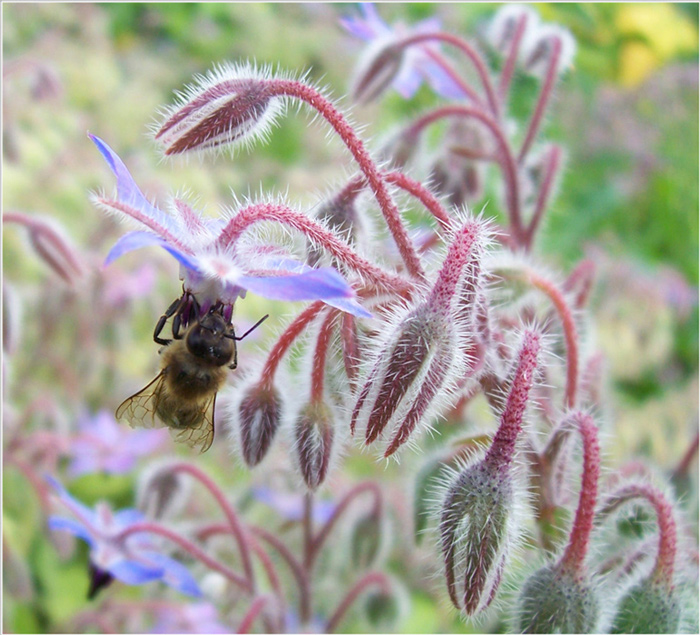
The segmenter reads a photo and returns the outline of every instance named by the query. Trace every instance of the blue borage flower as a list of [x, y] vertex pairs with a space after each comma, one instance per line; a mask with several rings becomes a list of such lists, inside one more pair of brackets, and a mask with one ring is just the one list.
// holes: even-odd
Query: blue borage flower
[[81, 503], [67, 492], [58, 481], [50, 477], [45, 478], [57, 493], [59, 501], [71, 512], [74, 518], [51, 516], [48, 521], [49, 529], [67, 531], [87, 542], [90, 548], [90, 560], [93, 571], [93, 588], [97, 577], [103, 579], [98, 583], [101, 587], [113, 577], [127, 585], [137, 585], [159, 580], [185, 594], [197, 597], [202, 595], [197, 583], [184, 565], [158, 552], [149, 535], [144, 533], [132, 534], [124, 538], [119, 537], [125, 529], [146, 520], [139, 510], [125, 509], [114, 513], [105, 502], [98, 503], [94, 511]]
[[267, 245], [238, 242], [235, 246], [223, 247], [218, 245], [220, 235], [225, 227], [224, 219], [204, 219], [183, 202], [176, 200], [174, 206], [177, 214], [167, 213], [148, 202], [121, 159], [103, 140], [89, 134], [117, 178], [117, 201], [96, 197], [96, 203], [108, 211], [128, 216], [145, 226], [147, 230], [131, 231], [122, 236], [112, 248], [104, 263], [108, 264], [127, 252], [143, 247], [157, 245], [169, 252], [180, 264], [185, 289], [195, 296], [204, 309], [218, 302], [231, 305], [248, 291], [273, 300], [292, 301], [322, 300], [326, 304], [360, 317], [373, 317], [355, 299], [354, 290], [334, 268], [313, 268], [292, 258], [281, 249]]
[[[460, 86], [449, 76], [447, 72], [426, 53], [426, 49], [439, 50], [439, 46], [433, 43], [407, 47], [401, 68], [392, 81], [392, 87], [406, 99], [412, 98], [418, 90], [423, 81], [427, 81], [435, 93], [446, 99], [463, 99], [466, 95]], [[363, 40], [370, 42], [370, 47], [382, 47], [401, 40], [416, 34], [438, 32], [441, 27], [439, 18], [429, 18], [409, 27], [401, 23], [389, 26], [379, 16], [373, 3], [360, 3], [359, 8], [362, 15], [341, 18], [340, 23], [349, 33]]]

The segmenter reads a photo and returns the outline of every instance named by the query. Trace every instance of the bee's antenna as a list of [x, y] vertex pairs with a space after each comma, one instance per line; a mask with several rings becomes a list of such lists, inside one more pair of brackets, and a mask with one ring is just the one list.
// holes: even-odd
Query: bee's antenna
[[269, 314], [264, 316], [242, 335], [241, 336], [229, 335], [225, 336], [234, 340], [238, 341], [242, 340], [254, 330], [268, 318]]

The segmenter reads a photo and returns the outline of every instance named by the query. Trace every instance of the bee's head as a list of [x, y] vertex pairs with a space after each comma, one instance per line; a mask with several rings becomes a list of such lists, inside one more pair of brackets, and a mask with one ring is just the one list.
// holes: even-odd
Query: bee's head
[[230, 362], [235, 352], [235, 342], [231, 335], [233, 331], [231, 325], [227, 323], [220, 314], [210, 313], [192, 326], [186, 337], [186, 346], [191, 354], [216, 366], [222, 366]]

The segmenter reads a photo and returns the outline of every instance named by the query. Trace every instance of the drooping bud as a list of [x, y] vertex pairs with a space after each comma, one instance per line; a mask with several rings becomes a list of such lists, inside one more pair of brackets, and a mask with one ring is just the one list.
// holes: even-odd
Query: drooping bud
[[473, 615], [487, 608], [494, 598], [500, 582], [507, 556], [517, 537], [513, 520], [517, 510], [512, 463], [536, 368], [540, 347], [538, 334], [529, 330], [524, 335], [499, 428], [489, 449], [483, 459], [464, 469], [453, 478], [442, 504], [440, 524], [441, 547], [444, 560], [448, 590], [453, 603], [467, 615]]
[[456, 118], [452, 120], [444, 139], [445, 151], [438, 158], [431, 171], [430, 183], [437, 194], [447, 197], [450, 205], [459, 208], [482, 197], [486, 165], [484, 161], [493, 150], [489, 147], [482, 129], [470, 120]]
[[[326, 226], [341, 236], [351, 245], [355, 244], [358, 232], [361, 228], [357, 204], [357, 197], [364, 187], [364, 179], [357, 178], [352, 181], [339, 192], [319, 205], [315, 211], [315, 216], [325, 222]], [[311, 266], [315, 267], [319, 265], [325, 252], [319, 245], [310, 244], [307, 251], [307, 263]], [[337, 266], [336, 262], [329, 263]]]
[[387, 458], [407, 441], [417, 426], [428, 419], [453, 399], [458, 383], [470, 370], [470, 359], [463, 353], [467, 349], [465, 329], [457, 327], [461, 317], [456, 300], [467, 276], [475, 273], [475, 269], [467, 266], [474, 258], [479, 258], [483, 249], [483, 228], [479, 221], [474, 220], [467, 223], [456, 233], [436, 282], [428, 298], [398, 317], [395, 325], [384, 334], [382, 343], [377, 347], [378, 353], [360, 389], [351, 419], [351, 431], [362, 430], [367, 445], [373, 443], [389, 429], [391, 436], [383, 454]]
[[275, 387], [265, 382], [260, 382], [248, 388], [238, 406], [237, 412], [239, 439], [243, 457], [247, 465], [252, 468], [260, 463], [266, 455], [278, 430], [281, 419], [282, 402], [279, 393]]
[[390, 87], [401, 71], [405, 60], [405, 48], [392, 39], [388, 41], [378, 42], [375, 46], [369, 47], [364, 58], [360, 63], [352, 92], [354, 101], [365, 104], [375, 100]]
[[388, 140], [379, 150], [379, 158], [397, 169], [403, 169], [411, 161], [419, 147], [419, 139], [421, 131], [412, 126], [410, 126], [401, 130]]
[[562, 74], [572, 66], [576, 50], [575, 40], [569, 31], [557, 25], [546, 24], [527, 32], [524, 40], [522, 53], [523, 67], [525, 71], [537, 77], [545, 77], [551, 66], [555, 74]]
[[543, 567], [527, 580], [522, 591], [518, 611], [518, 632], [529, 633], [596, 633], [599, 616], [599, 606], [594, 587], [586, 579], [570, 575], [568, 571], [557, 565]]
[[333, 449], [334, 433], [334, 424], [332, 410], [322, 401], [312, 401], [302, 408], [294, 424], [294, 450], [297, 464], [305, 483], [309, 489], [316, 490], [324, 481], [327, 475]]
[[356, 522], [352, 530], [351, 543], [352, 561], [353, 565], [360, 569], [367, 569], [373, 565], [379, 554], [382, 541], [382, 527], [381, 516], [374, 511], [365, 515]]
[[675, 589], [650, 578], [646, 578], [631, 588], [622, 599], [613, 623], [612, 633], [675, 633], [680, 632], [681, 613], [681, 606]]
[[401, 606], [395, 590], [388, 592], [382, 589], [369, 593], [365, 602], [365, 612], [367, 619], [371, 626], [375, 628], [377, 632], [388, 632], [393, 624], [395, 624], [401, 613]]
[[242, 67], [230, 65], [222, 65], [202, 76], [196, 78], [198, 84], [188, 87], [181, 95], [180, 103], [171, 108], [166, 119], [154, 137], [163, 145], [166, 155], [178, 154], [195, 150], [208, 150], [265, 137], [284, 103], [282, 99], [272, 95], [268, 88], [269, 70], [261, 71], [249, 65]]
[[136, 496], [137, 508], [143, 512], [146, 517], [156, 520], [162, 520], [171, 519], [183, 510], [189, 498], [191, 490], [191, 479], [184, 474], [171, 469], [173, 463], [166, 462], [153, 464], [143, 472], [138, 480]]
[[473, 615], [487, 608], [494, 598], [499, 585], [510, 548], [516, 537], [512, 520], [514, 501], [513, 483], [509, 472], [501, 472], [484, 461], [480, 461], [458, 474], [449, 486], [442, 508], [439, 529], [448, 589], [452, 602], [467, 615]]
[[525, 35], [529, 31], [536, 29], [540, 22], [538, 14], [532, 8], [519, 4], [508, 4], [501, 7], [495, 15], [491, 23], [487, 33], [488, 41], [495, 50], [502, 54], [506, 54], [511, 47], [517, 31], [519, 22], [524, 21]]

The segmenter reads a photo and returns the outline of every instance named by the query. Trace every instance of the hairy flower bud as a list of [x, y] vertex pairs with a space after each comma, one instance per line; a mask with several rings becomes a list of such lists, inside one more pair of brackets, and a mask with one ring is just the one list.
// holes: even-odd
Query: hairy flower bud
[[358, 520], [355, 524], [352, 530], [351, 543], [352, 561], [353, 565], [360, 569], [370, 568], [378, 556], [380, 550], [382, 539], [382, 529], [381, 516], [375, 512], [371, 512]]
[[183, 510], [191, 493], [191, 479], [179, 472], [172, 470], [173, 462], [161, 462], [153, 465], [142, 473], [137, 485], [136, 499], [138, 507], [147, 517], [158, 520], [171, 519]]
[[296, 460], [304, 481], [309, 489], [315, 490], [322, 484], [327, 475], [333, 447], [334, 436], [333, 415], [331, 410], [324, 402], [318, 401], [309, 403], [302, 408], [295, 422], [293, 429]]
[[231, 65], [222, 65], [198, 79], [198, 85], [191, 86], [182, 93], [180, 103], [173, 107], [154, 137], [164, 146], [166, 156], [196, 150], [208, 150], [265, 136], [269, 130], [271, 122], [282, 109], [283, 101], [270, 93], [267, 82], [269, 71], [260, 71], [250, 66], [239, 67]]
[[529, 633], [596, 633], [599, 614], [599, 607], [594, 588], [586, 578], [572, 576], [563, 568], [557, 565], [544, 567], [531, 576], [526, 582], [522, 592], [518, 609], [518, 632]]
[[360, 66], [353, 88], [353, 100], [359, 103], [366, 104], [376, 99], [389, 88], [402, 69], [405, 59], [405, 49], [392, 40], [369, 48], [366, 56]]
[[681, 617], [681, 606], [674, 588], [652, 578], [646, 578], [626, 592], [621, 602], [614, 620], [611, 633], [675, 633], [679, 632]]
[[480, 258], [483, 248], [484, 230], [479, 220], [471, 220], [456, 232], [434, 286], [425, 300], [398, 317], [396, 323], [385, 332], [377, 353], [358, 395], [351, 419], [351, 432], [360, 429], [364, 435], [366, 445], [373, 443], [388, 429], [391, 435], [383, 455], [388, 457], [407, 441], [419, 423], [426, 421], [454, 398], [459, 380], [469, 373], [472, 360], [467, 354], [467, 329], [463, 328], [464, 311], [456, 306], [461, 289], [468, 283], [475, 287], [480, 284], [480, 267], [466, 266]]
[[504, 472], [485, 461], [480, 461], [457, 474], [450, 485], [442, 505], [439, 529], [448, 590], [453, 603], [467, 615], [473, 615], [487, 608], [493, 599], [500, 583], [506, 559], [511, 545], [515, 539], [512, 517], [515, 500], [512, 479], [509, 472]]
[[253, 467], [259, 464], [266, 455], [276, 434], [280, 424], [282, 407], [279, 393], [272, 385], [262, 382], [251, 386], [245, 393], [237, 408], [238, 427], [242, 454], [247, 466]]

